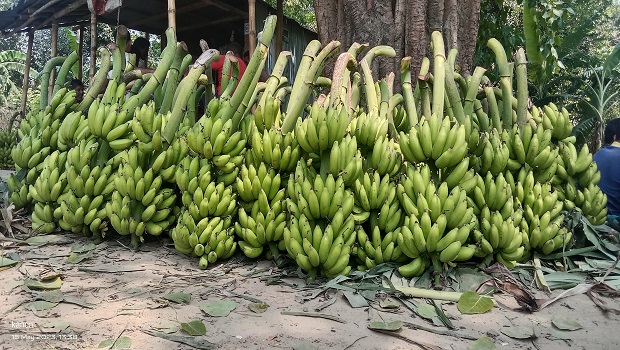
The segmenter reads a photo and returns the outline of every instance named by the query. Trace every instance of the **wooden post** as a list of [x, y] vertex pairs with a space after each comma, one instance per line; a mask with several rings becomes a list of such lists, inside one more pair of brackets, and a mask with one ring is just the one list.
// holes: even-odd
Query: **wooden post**
[[97, 16], [95, 13], [91, 13], [90, 24], [90, 35], [91, 39], [90, 52], [90, 64], [89, 77], [90, 81], [94, 77], [96, 68], [96, 64], [97, 36]]
[[256, 43], [256, 13], [255, 0], [248, 0], [248, 13], [249, 21], [248, 19], [249, 29], [249, 53], [251, 57], [255, 49]]
[[277, 22], [276, 27], [275, 56], [273, 57], [278, 57], [280, 53], [283, 49], [283, 12], [283, 0], [277, 0]]
[[84, 33], [84, 26], [80, 24], [78, 31], [79, 40], [78, 47], [78, 79], [81, 80], [83, 79], [83, 55]]
[[174, 0], [168, 0], [168, 27], [169, 27], [173, 28], [175, 32], [175, 37], [176, 35], [176, 1]]
[[[55, 19], [52, 24], [51, 31], [51, 56], [52, 58], [57, 56], [58, 33], [58, 24]], [[48, 100], [51, 100], [55, 81], [55, 70], [51, 70], [50, 75], [48, 93]]]
[[21, 105], [21, 110], [22, 118], [25, 116], [27, 99], [27, 95], [29, 86], [29, 76], [31, 64], [33, 44], [34, 38], [34, 30], [30, 30], [28, 38], [27, 55], [25, 64], [23, 84], [23, 91]]

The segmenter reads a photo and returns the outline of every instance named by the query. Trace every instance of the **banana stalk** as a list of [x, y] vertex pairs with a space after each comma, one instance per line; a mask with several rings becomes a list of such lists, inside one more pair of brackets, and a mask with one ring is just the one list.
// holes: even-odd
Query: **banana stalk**
[[293, 130], [297, 120], [302, 114], [307, 102], [307, 96], [305, 100], [301, 97], [307, 76], [314, 60], [316, 60], [317, 56], [321, 49], [321, 43], [317, 40], [313, 40], [307, 45], [297, 71], [296, 77], [292, 89], [291, 94], [294, 98], [294, 100], [290, 100], [287, 106], [286, 115], [282, 128], [284, 133], [288, 133]]
[[440, 32], [436, 31], [431, 34], [431, 43], [434, 59], [434, 64], [433, 71], [434, 81], [432, 95], [432, 110], [431, 117], [433, 116], [437, 118], [443, 118], [444, 114], [444, 104], [445, 82], [445, 74], [446, 76], [445, 63], [446, 59], [443, 38]]
[[[225, 91], [229, 84], [229, 81], [231, 77], [231, 69], [233, 61], [237, 62], [237, 60], [233, 53], [231, 51], [227, 51], [225, 55], [224, 63], [222, 69], [222, 73], [221, 78], [222, 80], [220, 85], [221, 87], [221, 92]], [[237, 63], [237, 72], [239, 68]]]
[[112, 69], [111, 78], [114, 80], [121, 81], [125, 63], [124, 55], [118, 45], [114, 44], [107, 45], [112, 52]]
[[268, 98], [272, 98], [274, 94], [278, 88], [281, 84], [282, 76], [287, 65], [289, 57], [293, 54], [289, 51], [282, 51], [279, 56], [275, 64], [271, 74], [265, 83], [265, 86], [263, 94], [260, 100], [259, 105], [264, 106], [266, 105], [266, 101]]
[[67, 57], [55, 57], [48, 60], [41, 73], [40, 98], [40, 110], [44, 110], [48, 103], [48, 95], [49, 81], [51, 72], [55, 67], [63, 64]]
[[422, 109], [422, 115], [425, 119], [429, 120], [432, 114], [431, 101], [430, 91], [428, 82], [430, 78], [429, 70], [430, 68], [430, 61], [427, 57], [423, 57], [420, 72], [418, 76], [418, 85], [420, 93], [420, 97]]
[[235, 91], [239, 80], [240, 69], [239, 65], [238, 60], [231, 52], [229, 52], [225, 61], [223, 71], [228, 72], [225, 77], [222, 73], [222, 82], [220, 100], [222, 101], [229, 100], [231, 96]]
[[56, 94], [58, 90], [59, 90], [65, 85], [66, 79], [71, 68], [77, 61], [78, 57], [77, 52], [74, 51], [69, 54], [59, 70], [58, 75], [56, 79], [53, 91], [52, 96]]
[[138, 107], [145, 103], [151, 95], [161, 83], [164, 79], [174, 59], [174, 53], [176, 50], [177, 43], [175, 39], [174, 31], [171, 27], [166, 30], [167, 45], [162, 54], [161, 59], [155, 71], [137, 95], [133, 96], [124, 104], [123, 109], [126, 111], [128, 119], [132, 117]]
[[408, 121], [410, 127], [416, 124], [419, 119], [417, 114], [416, 105], [414, 98], [412, 81], [411, 68], [411, 57], [404, 57], [401, 61], [401, 80], [403, 95]]
[[107, 75], [110, 68], [110, 51], [106, 48], [100, 48], [99, 53], [102, 57], [100, 68], [96, 74], [90, 86], [84, 95], [84, 98], [76, 110], [80, 111], [84, 111], [88, 109], [93, 101], [95, 100], [101, 90], [107, 79]]
[[500, 77], [500, 85], [504, 99], [502, 97], [503, 107], [502, 113], [503, 121], [503, 127], [507, 130], [512, 127], [512, 107], [511, 103], [512, 91], [512, 86], [511, 82], [512, 76], [509, 65], [507, 60], [506, 53], [500, 42], [496, 39], [493, 38], [488, 40], [487, 45], [495, 54]]
[[126, 74], [130, 72], [136, 68], [136, 64], [137, 58], [136, 54], [131, 53], [130, 55], [129, 53], [129, 58], [125, 65], [124, 74]]
[[177, 87], [180, 79], [178, 78], [181, 76], [180, 72], [180, 68], [183, 61], [187, 55], [187, 46], [183, 41], [176, 47], [174, 59], [164, 83], [162, 89], [164, 92], [162, 103], [159, 112], [161, 114], [165, 114], [169, 112], [171, 108], [173, 99], [175, 96]]
[[462, 123], [466, 115], [464, 112], [464, 110], [456, 83], [454, 79], [454, 61], [457, 53], [456, 49], [451, 49], [449, 55], [448, 60], [448, 64], [446, 64], [445, 79], [445, 91], [456, 120], [460, 123]]
[[469, 117], [473, 116], [474, 106], [476, 99], [481, 80], [486, 71], [487, 70], [481, 67], [476, 67], [470, 79], [469, 85], [466, 94], [464, 108], [464, 115]]
[[172, 143], [178, 129], [183, 119], [187, 106], [188, 99], [199, 78], [205, 69], [205, 65], [209, 65], [213, 62], [219, 59], [219, 51], [211, 49], [204, 52], [195, 62], [187, 76], [182, 80], [177, 89], [177, 95], [173, 104], [174, 106], [172, 110], [171, 116], [166, 125], [162, 135], [168, 143]]
[[125, 58], [125, 50], [128, 38], [129, 38], [129, 32], [126, 26], [120, 24], [117, 28], [117, 32], [116, 45], [119, 50], [121, 58], [121, 62], [119, 62], [121, 65], [121, 71], [125, 73], [127, 66]]
[[516, 54], [516, 64], [517, 66], [516, 70], [517, 90], [517, 124], [522, 132], [524, 126], [527, 121], [527, 109], [529, 97], [528, 95], [527, 74], [527, 62], [524, 49], [520, 48]]
[[[269, 47], [275, 31], [277, 16], [272, 15], [267, 17], [263, 30], [263, 33], [259, 40], [259, 44], [254, 52], [245, 72], [232, 97], [227, 103], [228, 107], [222, 107], [224, 113], [221, 116], [224, 122], [232, 118], [237, 111], [241, 116], [244, 110], [236, 111], [248, 94], [247, 100], [248, 102], [256, 85], [265, 62]], [[233, 123], [233, 128], [237, 129], [238, 123]]]
[[497, 103], [496, 97], [494, 93], [493, 88], [487, 86], [487, 87], [483, 88], [487, 98], [488, 112], [489, 118], [491, 122], [491, 126], [497, 130], [501, 130], [502, 126], [501, 118], [500, 116], [499, 107]]
[[349, 108], [348, 98], [347, 93], [350, 82], [345, 80], [350, 76], [350, 68], [357, 68], [357, 62], [354, 56], [349, 52], [344, 53], [340, 54], [334, 66], [330, 95], [330, 106], [335, 107], [339, 104], [344, 104], [346, 108]]
[[371, 48], [360, 63], [364, 80], [365, 94], [369, 113], [374, 112], [375, 115], [379, 115], [379, 102], [377, 99], [378, 94], [377, 93], [374, 85], [374, 81], [370, 67], [373, 61], [376, 56], [386, 56], [392, 58], [396, 56], [395, 50], [389, 46], [377, 46], [372, 48]]

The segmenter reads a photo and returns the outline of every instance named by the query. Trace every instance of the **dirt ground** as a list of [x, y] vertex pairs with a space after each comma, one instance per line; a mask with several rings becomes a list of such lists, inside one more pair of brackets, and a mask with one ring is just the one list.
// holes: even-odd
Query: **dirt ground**
[[[206, 327], [206, 335], [193, 337], [181, 329], [170, 335], [193, 339], [217, 349], [415, 349], [419, 347], [402, 339], [408, 338], [436, 349], [467, 349], [472, 340], [403, 327], [396, 335], [404, 338], [378, 333], [367, 328], [369, 321], [404, 321], [439, 329], [401, 305], [398, 309], [382, 309], [377, 302], [367, 307], [353, 308], [340, 292], [332, 291], [336, 301], [318, 312], [340, 318], [343, 323], [328, 319], [281, 314], [286, 311], [312, 312], [327, 299], [324, 293], [301, 304], [303, 297], [315, 293], [316, 289], [300, 289], [305, 280], [294, 277], [286, 277], [269, 261], [250, 261], [237, 254], [232, 260], [215, 264], [205, 271], [198, 269], [196, 260], [180, 254], [162, 241], [147, 243], [138, 253], [129, 249], [127, 239], [107, 241], [96, 246], [90, 258], [77, 263], [66, 263], [73, 244], [87, 244], [90, 240], [73, 234], [65, 234], [66, 241], [39, 247], [6, 243], [0, 249], [2, 255], [23, 259], [19, 265], [0, 270], [0, 349], [95, 349], [106, 346], [105, 341], [116, 342], [115, 349], [129, 339], [131, 349], [194, 349], [195, 347], [154, 336], [162, 327], [176, 329], [180, 323], [201, 320]], [[476, 315], [462, 315], [453, 304], [444, 304], [443, 308], [451, 318], [457, 332], [476, 338], [490, 336], [498, 349], [620, 349], [618, 332], [620, 316], [605, 314], [584, 294], [560, 300], [541, 311], [533, 313], [515, 312], [508, 308], [517, 304], [509, 296], [496, 296], [497, 305], [488, 313]], [[64, 301], [47, 310], [34, 311], [33, 291], [20, 284], [27, 278], [36, 278], [58, 274], [62, 281], [61, 291]], [[211, 317], [201, 310], [200, 304], [223, 300], [235, 301], [237, 307], [225, 317]], [[499, 333], [504, 326], [534, 325], [538, 338], [532, 340], [516, 340]], [[579, 322], [584, 328], [571, 332], [559, 332], [552, 327], [551, 319], [559, 314]], [[190, 304], [175, 304], [162, 297], [173, 292], [191, 293]], [[253, 312], [248, 307], [258, 301], [269, 305], [262, 313]], [[44, 327], [54, 324], [64, 330], [58, 332]], [[537, 297], [548, 299], [546, 295], [538, 292]]]

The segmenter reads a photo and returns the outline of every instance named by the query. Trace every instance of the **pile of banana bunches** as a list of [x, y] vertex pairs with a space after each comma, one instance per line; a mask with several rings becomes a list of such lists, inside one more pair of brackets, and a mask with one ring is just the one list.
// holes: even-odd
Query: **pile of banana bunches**
[[[454, 54], [443, 62], [435, 61], [431, 79], [412, 81], [408, 61], [403, 60], [400, 83], [403, 93], [396, 93], [394, 74], [373, 82], [372, 59], [395, 54], [390, 47], [370, 48], [365, 56], [357, 57], [365, 47], [355, 44], [337, 58], [331, 79], [320, 76], [326, 61], [341, 51], [338, 41], [324, 46], [316, 41], [309, 44], [292, 87], [283, 75], [289, 53], [282, 52], [267, 83], [257, 83], [274, 30], [275, 19], [270, 17], [246, 72], [240, 80], [232, 61], [232, 75], [221, 97], [208, 99], [204, 115], [195, 117], [195, 105], [212, 86], [204, 66], [220, 56], [216, 50], [206, 50], [185, 76], [169, 72], [187, 69], [186, 54], [169, 29], [168, 44], [154, 74], [122, 80], [132, 69], [113, 59], [113, 77], [102, 96], [97, 96], [110, 67], [110, 56], [120, 55], [119, 48], [101, 50], [103, 64], [81, 103], [76, 103], [74, 92], [61, 88], [20, 123], [19, 141], [11, 153], [18, 174], [8, 180], [13, 204], [32, 210], [32, 228], [43, 233], [61, 229], [81, 233], [100, 241], [113, 232], [130, 236], [136, 249], [149, 236], [168, 235], [178, 251], [196, 258], [202, 269], [239, 251], [250, 258], [289, 256], [307, 275], [330, 277], [393, 262], [403, 277], [419, 276], [431, 265], [435, 272], [465, 261], [500, 262], [509, 267], [532, 258], [534, 253], [547, 255], [568, 248], [573, 234], [563, 224], [569, 210], [579, 210], [595, 225], [606, 220], [606, 198], [597, 185], [600, 175], [586, 145], [577, 148], [567, 110], [553, 104], [522, 110], [524, 94], [485, 86], [489, 94], [477, 95], [482, 75], [476, 71], [472, 79], [461, 78], [452, 70]], [[434, 50], [443, 50], [442, 43], [433, 43]], [[435, 60], [446, 53], [434, 52]], [[314, 102], [306, 102], [314, 92]]]
[[3, 131], [0, 131], [0, 168], [5, 169], [14, 169], [14, 162], [11, 156], [12, 149], [16, 146], [17, 142], [17, 131], [12, 131], [7, 130]]

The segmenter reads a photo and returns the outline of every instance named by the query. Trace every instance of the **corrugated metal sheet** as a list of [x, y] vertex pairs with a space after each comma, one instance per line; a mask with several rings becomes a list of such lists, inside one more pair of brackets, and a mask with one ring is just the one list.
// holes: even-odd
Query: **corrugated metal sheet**
[[[285, 17], [283, 29], [283, 50], [292, 52], [292, 58], [285, 71], [284, 74], [289, 80], [290, 85], [294, 80], [297, 69], [307, 45], [311, 41], [318, 38], [317, 34], [301, 26], [295, 21]], [[268, 15], [276, 14], [276, 10], [271, 7], [267, 4], [263, 2], [257, 2], [256, 11], [256, 26], [258, 31], [262, 27], [264, 21]], [[266, 72], [270, 74], [277, 58], [275, 55], [275, 42], [271, 45], [266, 64]]]

